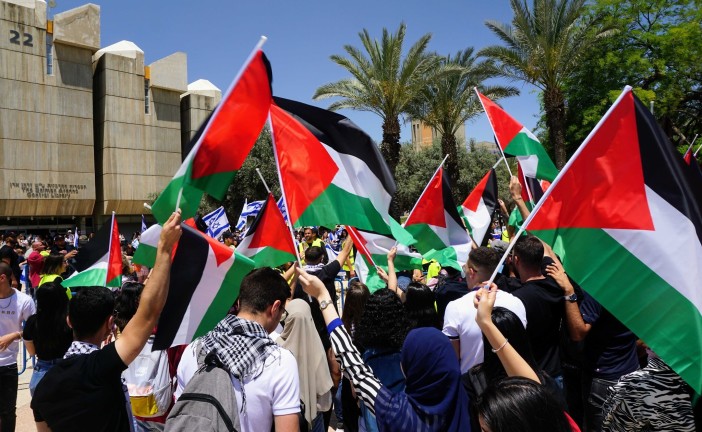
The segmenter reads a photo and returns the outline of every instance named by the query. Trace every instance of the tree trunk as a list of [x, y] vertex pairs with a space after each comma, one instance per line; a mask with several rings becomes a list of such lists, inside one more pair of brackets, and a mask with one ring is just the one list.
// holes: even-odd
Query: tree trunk
[[443, 133], [441, 140], [441, 147], [443, 156], [449, 155], [445, 163], [445, 171], [448, 176], [452, 191], [455, 189], [459, 175], [458, 170], [458, 166], [457, 143], [454, 135]]
[[383, 141], [380, 147], [381, 153], [389, 167], [391, 172], [394, 176], [396, 168], [399, 162], [400, 154], [400, 125], [398, 117], [385, 119], [382, 126], [383, 132]]
[[554, 152], [555, 158], [555, 164], [559, 170], [565, 165], [567, 157], [566, 156], [565, 133], [566, 123], [566, 112], [565, 99], [562, 90], [557, 87], [547, 88], [544, 92], [544, 104], [546, 116], [546, 121], [549, 132], [549, 140]]

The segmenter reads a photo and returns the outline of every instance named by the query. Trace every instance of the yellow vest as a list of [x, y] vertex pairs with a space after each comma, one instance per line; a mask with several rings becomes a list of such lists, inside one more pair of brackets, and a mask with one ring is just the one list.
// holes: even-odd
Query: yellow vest
[[[53, 274], [49, 275], [47, 274], [43, 274], [45, 275], [42, 275], [38, 286], [37, 289], [46, 283], [52, 282], [56, 279], [60, 277], [60, 275]], [[66, 292], [69, 299], [73, 298], [72, 297], [72, 294], [70, 288], [66, 288]]]

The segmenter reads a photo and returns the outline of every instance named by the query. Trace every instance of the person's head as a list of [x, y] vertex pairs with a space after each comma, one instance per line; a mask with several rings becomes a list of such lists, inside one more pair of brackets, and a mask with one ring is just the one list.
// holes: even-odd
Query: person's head
[[16, 240], [14, 235], [12, 234], [6, 234], [4, 238], [4, 243], [9, 246], [14, 247], [16, 243]]
[[342, 315], [342, 321], [347, 331], [350, 333], [353, 327], [357, 327], [364, 312], [367, 301], [370, 296], [370, 293], [366, 285], [355, 279], [348, 284], [348, 288], [345, 295], [343, 312]]
[[120, 332], [123, 331], [127, 324], [135, 314], [139, 304], [139, 301], [144, 285], [140, 283], [128, 281], [122, 284], [121, 288], [117, 294], [115, 299], [114, 316], [115, 325], [119, 328]]
[[50, 254], [49, 256], [45, 257], [44, 262], [42, 269], [41, 274], [52, 275], [60, 275], [66, 271], [66, 263], [63, 255], [57, 254]]
[[11, 267], [4, 262], [0, 261], [0, 292], [6, 292], [10, 289], [12, 276], [13, 275]]
[[370, 296], [367, 302], [356, 333], [358, 342], [365, 348], [387, 348], [399, 351], [407, 334], [409, 325], [402, 302], [394, 292], [386, 288], [377, 291]]
[[37, 316], [38, 324], [40, 329], [65, 328], [66, 324], [66, 318], [68, 311], [69, 300], [66, 294], [66, 290], [60, 283], [54, 282], [49, 282], [42, 285], [41, 288], [36, 290], [37, 312]]
[[489, 280], [492, 273], [497, 266], [501, 257], [494, 249], [482, 246], [471, 251], [465, 267], [464, 267], [469, 290], [477, 286], [481, 283]]
[[96, 286], [82, 288], [69, 302], [68, 325], [72, 328], [75, 340], [82, 341], [86, 341], [92, 339], [104, 339], [111, 332], [114, 321], [113, 314], [115, 302], [114, 296], [108, 288]]
[[254, 317], [269, 333], [275, 330], [285, 311], [285, 302], [290, 296], [290, 287], [280, 273], [268, 267], [253, 270], [242, 279], [238, 301], [239, 305], [238, 310], [240, 314], [245, 314]]
[[[535, 370], [539, 369], [533, 355], [529, 340], [524, 325], [517, 315], [508, 309], [501, 307], [495, 307], [492, 313], [491, 320], [521, 357]], [[483, 368], [490, 381], [494, 382], [507, 376], [506, 372], [496, 353], [489, 349], [490, 344], [485, 336], [483, 336], [484, 348], [485, 346]]]
[[304, 236], [305, 240], [307, 243], [311, 243], [315, 240], [316, 240], [318, 236], [318, 232], [317, 228], [313, 227], [306, 227], [304, 231]]
[[325, 250], [318, 246], [310, 246], [305, 252], [305, 262], [310, 265], [314, 265], [318, 264], [322, 262], [325, 255]]
[[416, 282], [412, 282], [408, 284], [406, 294], [405, 309], [411, 328], [428, 327], [433, 327], [438, 329], [442, 329], [442, 324], [435, 307], [435, 296], [433, 291], [426, 285]]
[[234, 244], [234, 237], [232, 233], [228, 231], [227, 231], [222, 234], [223, 243], [227, 246], [230, 246]]
[[32, 244], [32, 249], [35, 251], [40, 252], [46, 249], [46, 248], [45, 244], [41, 241], [34, 241]]
[[557, 432], [568, 432], [572, 430], [562, 408], [554, 397], [545, 386], [523, 377], [510, 377], [489, 386], [477, 400], [477, 408], [481, 430], [485, 432], [511, 431], [532, 432], [550, 431]]
[[54, 243], [57, 247], [61, 248], [65, 247], [66, 244], [64, 236], [60, 235], [57, 235], [54, 239]]
[[522, 279], [523, 282], [526, 277], [541, 273], [541, 264], [543, 259], [544, 253], [543, 243], [537, 238], [530, 235], [525, 237], [520, 237], [515, 243], [512, 263]]

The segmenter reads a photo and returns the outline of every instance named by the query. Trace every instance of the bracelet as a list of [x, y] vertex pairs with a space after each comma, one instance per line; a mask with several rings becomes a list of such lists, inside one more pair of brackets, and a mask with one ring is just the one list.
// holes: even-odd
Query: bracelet
[[496, 353], [503, 349], [507, 344], [508, 343], [508, 339], [505, 339], [505, 341], [501, 346], [496, 349], [495, 348], [491, 348], [491, 351], [494, 353]]

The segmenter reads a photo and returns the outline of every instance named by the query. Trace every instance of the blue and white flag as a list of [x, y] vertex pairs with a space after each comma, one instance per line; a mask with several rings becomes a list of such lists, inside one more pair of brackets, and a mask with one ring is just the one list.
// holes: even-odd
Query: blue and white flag
[[255, 201], [248, 203], [246, 200], [243, 207], [242, 212], [237, 222], [236, 227], [237, 230], [242, 231], [246, 226], [246, 221], [248, 217], [256, 217], [260, 211], [264, 204], [265, 200]]
[[282, 214], [284, 218], [285, 222], [289, 224], [289, 219], [286, 206], [284, 202], [282, 195], [281, 198], [277, 201], [277, 205]]
[[79, 234], [78, 227], [76, 227], [74, 232], [73, 241], [73, 247], [76, 249], [78, 249], [79, 245]]
[[207, 234], [213, 238], [219, 238], [224, 231], [230, 228], [230, 225], [223, 206], [222, 206], [214, 211], [206, 215], [201, 219], [205, 222], [208, 227]]
[[147, 230], [147, 226], [146, 224], [144, 215], [142, 213], [141, 218], [141, 231], [142, 233], [146, 231]]

